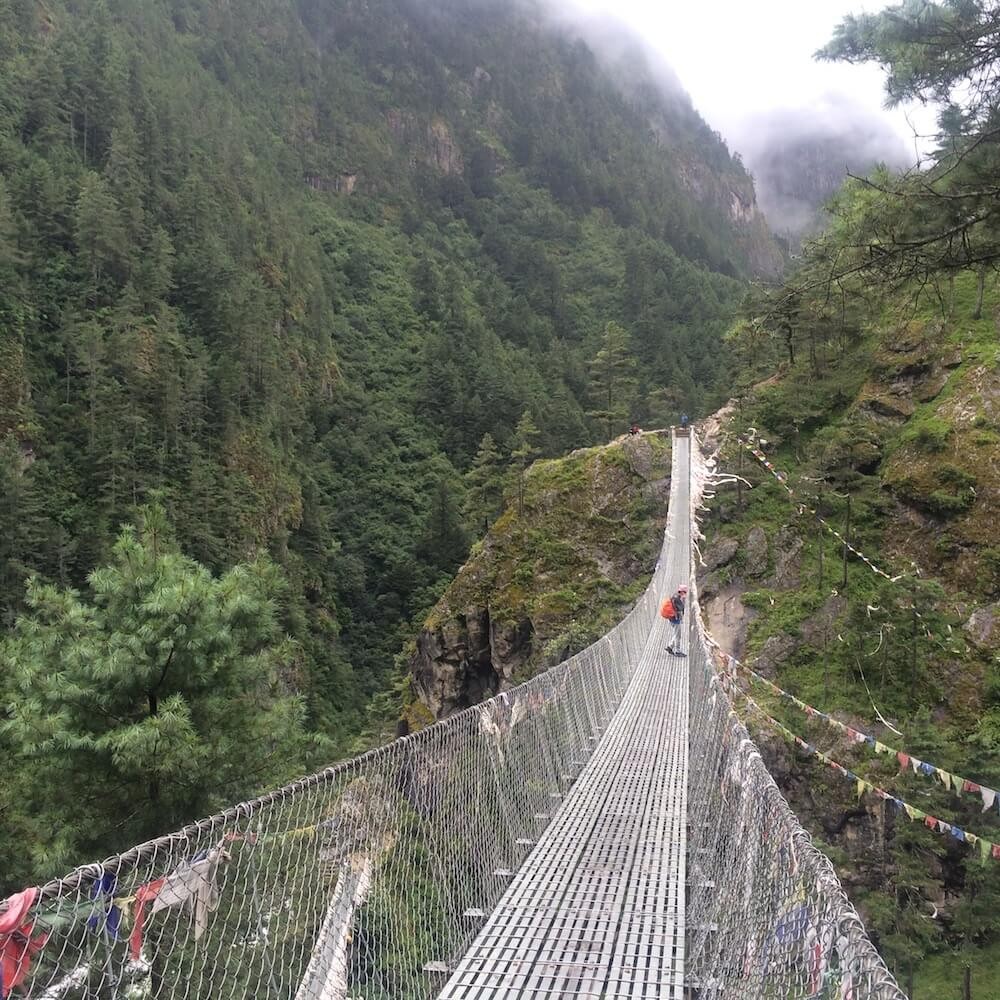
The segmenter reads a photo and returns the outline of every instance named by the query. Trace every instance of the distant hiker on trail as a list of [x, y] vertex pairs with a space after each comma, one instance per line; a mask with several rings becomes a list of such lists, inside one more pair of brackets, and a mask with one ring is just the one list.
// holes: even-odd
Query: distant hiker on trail
[[667, 620], [672, 628], [671, 639], [665, 648], [667, 652], [679, 656], [687, 655], [680, 649], [681, 626], [683, 619], [688, 588], [682, 584], [673, 596], [664, 600], [660, 610], [661, 616]]
[[634, 436], [641, 434], [641, 428], [637, 422], [633, 421], [630, 426], [629, 434]]
[[687, 429], [689, 424], [689, 416], [685, 413], [681, 415], [680, 424], [682, 429]]

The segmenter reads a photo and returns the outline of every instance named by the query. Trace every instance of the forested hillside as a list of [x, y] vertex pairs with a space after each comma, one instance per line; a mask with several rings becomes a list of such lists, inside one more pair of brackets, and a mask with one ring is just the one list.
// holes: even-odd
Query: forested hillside
[[831, 226], [809, 245], [786, 285], [749, 297], [730, 335], [744, 365], [724, 422], [724, 465], [753, 485], [725, 489], [714, 501], [701, 586], [716, 634], [761, 676], [738, 669], [735, 683], [758, 707], [738, 697], [773, 772], [796, 812], [828, 851], [891, 967], [914, 997], [960, 997], [966, 964], [972, 997], [994, 997], [1000, 989], [1000, 847], [1000, 814], [993, 791], [1000, 785], [1000, 574], [996, 527], [1000, 513], [1000, 299], [998, 288], [996, 81], [979, 77], [981, 65], [996, 66], [1000, 4], [915, 4], [846, 20], [828, 51], [830, 57], [877, 61], [889, 68], [889, 95], [935, 99], [941, 108], [939, 149], [926, 171], [898, 174], [881, 171], [845, 186], [833, 201]]
[[[660, 420], [709, 407], [723, 396], [729, 359], [719, 340], [746, 275], [774, 272], [781, 262], [755, 206], [751, 180], [681, 94], [661, 92], [636, 51], [611, 66], [528, 3], [319, 0], [9, 0], [0, 6], [0, 611], [3, 628], [0, 751], [11, 764], [0, 790], [0, 870], [10, 886], [120, 845], [350, 749], [372, 697], [388, 688], [396, 656], [534, 453], [552, 455], [620, 433], [630, 418]], [[241, 768], [241, 731], [259, 733], [259, 751]], [[244, 691], [238, 714], [224, 721], [224, 692]]]

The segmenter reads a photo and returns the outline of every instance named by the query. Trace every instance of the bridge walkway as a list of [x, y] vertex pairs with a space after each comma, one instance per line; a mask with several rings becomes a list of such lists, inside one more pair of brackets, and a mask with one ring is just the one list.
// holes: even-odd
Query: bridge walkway
[[[657, 616], [629, 689], [587, 764], [440, 995], [441, 1000], [578, 997], [681, 999], [684, 983], [688, 683], [686, 659], [665, 652], [669, 626]], [[687, 580], [690, 565], [689, 438], [675, 437], [666, 561], [669, 592]], [[688, 627], [684, 627], [683, 650], [688, 651]]]

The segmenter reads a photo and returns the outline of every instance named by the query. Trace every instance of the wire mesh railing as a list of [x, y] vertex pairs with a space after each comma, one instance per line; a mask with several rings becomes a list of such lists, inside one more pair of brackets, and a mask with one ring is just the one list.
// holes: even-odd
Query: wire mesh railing
[[[619, 626], [577, 655], [520, 686], [424, 730], [138, 847], [0, 903], [0, 996], [36, 1000], [129, 1000], [270, 998], [280, 1000], [399, 1000], [435, 996], [495, 905], [594, 749], [632, 679], [666, 585], [666, 544], [650, 586]], [[692, 576], [688, 822], [687, 982], [690, 996], [699, 1000], [817, 998], [903, 1000], [831, 868], [790, 811], [720, 686], [700, 622]], [[697, 505], [706, 470], [695, 461], [691, 504]]]
[[[818, 850], [786, 802], [723, 688], [701, 615], [692, 574], [692, 634], [689, 665], [690, 709], [688, 822], [687, 982], [697, 1000], [807, 1000], [905, 1000], [847, 897], [828, 858]], [[692, 443], [692, 522], [710, 469], [699, 459]]]

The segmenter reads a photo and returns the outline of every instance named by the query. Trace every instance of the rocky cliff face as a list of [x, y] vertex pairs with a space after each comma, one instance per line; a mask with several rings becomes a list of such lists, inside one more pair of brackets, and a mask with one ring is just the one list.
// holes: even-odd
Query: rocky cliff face
[[563, 459], [536, 463], [527, 474], [524, 511], [511, 506], [489, 531], [433, 611], [418, 638], [409, 663], [414, 696], [439, 719], [524, 680], [585, 646], [623, 616], [633, 599], [645, 587], [660, 547], [669, 493], [669, 436], [650, 433], [620, 438], [608, 446], [577, 451]]
[[386, 123], [394, 140], [406, 153], [411, 166], [422, 163], [445, 175], [461, 175], [466, 167], [463, 154], [447, 122], [439, 117], [433, 117], [429, 122], [421, 123], [415, 115], [394, 108], [386, 113]]

